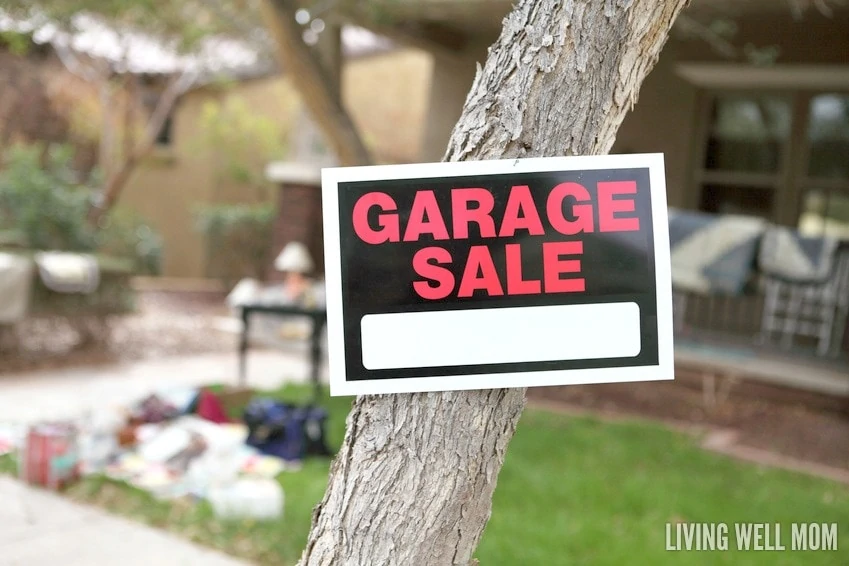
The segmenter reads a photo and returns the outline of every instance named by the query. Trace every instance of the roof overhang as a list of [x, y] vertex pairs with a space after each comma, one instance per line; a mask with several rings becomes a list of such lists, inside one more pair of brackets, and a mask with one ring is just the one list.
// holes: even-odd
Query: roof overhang
[[762, 67], [742, 64], [690, 63], [681, 63], [676, 66], [676, 73], [693, 85], [710, 89], [796, 89], [827, 90], [849, 90], [849, 65], [777, 65]]

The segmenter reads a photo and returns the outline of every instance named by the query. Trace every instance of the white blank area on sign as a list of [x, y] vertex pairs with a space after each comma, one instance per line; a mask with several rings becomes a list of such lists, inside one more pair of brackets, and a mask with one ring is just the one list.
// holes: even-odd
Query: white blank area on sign
[[363, 366], [371, 370], [575, 360], [637, 357], [641, 350], [640, 313], [637, 303], [615, 303], [501, 308], [365, 315], [361, 320]]

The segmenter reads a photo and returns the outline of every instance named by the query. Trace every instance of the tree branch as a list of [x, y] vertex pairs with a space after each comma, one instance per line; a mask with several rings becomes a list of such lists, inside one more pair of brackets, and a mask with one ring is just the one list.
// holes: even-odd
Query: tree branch
[[161, 130], [180, 96], [188, 90], [200, 76], [199, 71], [185, 71], [170, 83], [159, 97], [156, 106], [149, 119], [142, 138], [130, 154], [124, 157], [120, 167], [109, 177], [99, 199], [91, 209], [89, 215], [89, 222], [96, 225], [105, 213], [109, 211], [115, 203], [137, 165], [154, 147], [156, 138]]
[[137, 77], [131, 73], [128, 72], [123, 82], [124, 98], [123, 148], [122, 155], [124, 159], [133, 152], [135, 145], [135, 141], [137, 90], [138, 84]]
[[71, 73], [79, 78], [91, 83], [99, 83], [109, 78], [92, 67], [85, 65], [76, 55], [72, 49], [57, 42], [52, 45], [62, 65]]
[[99, 143], [99, 152], [98, 160], [102, 174], [107, 178], [111, 176], [113, 164], [112, 160], [113, 152], [113, 147], [114, 129], [112, 121], [112, 105], [114, 98], [110, 82], [104, 79], [98, 85], [99, 100], [101, 108], [101, 129]]
[[716, 53], [730, 59], [736, 59], [739, 54], [739, 50], [730, 42], [719, 34], [714, 31], [708, 26], [685, 14], [678, 16], [677, 26], [683, 31], [701, 39], [707, 43]]
[[371, 157], [353, 121], [343, 106], [339, 97], [335, 95], [333, 84], [313, 51], [302, 41], [301, 32], [294, 18], [294, 11], [291, 0], [261, 0], [262, 14], [274, 43], [277, 57], [290, 79], [301, 94], [303, 102], [309, 110], [330, 144], [341, 165], [363, 165], [372, 163]]
[[145, 133], [141, 143], [135, 153], [149, 149], [148, 146], [152, 146], [156, 138], [164, 125], [178, 98], [188, 90], [198, 79], [200, 75], [199, 71], [192, 70], [181, 73], [176, 79], [172, 80], [159, 97], [156, 105], [149, 119]]

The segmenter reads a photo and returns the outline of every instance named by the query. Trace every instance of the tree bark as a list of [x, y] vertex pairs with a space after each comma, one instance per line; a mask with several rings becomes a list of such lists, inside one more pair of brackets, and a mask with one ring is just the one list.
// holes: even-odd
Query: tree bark
[[[452, 565], [469, 563], [488, 519], [497, 476], [524, 406], [524, 389], [511, 389], [360, 397], [355, 400], [341, 450], [332, 466], [325, 497], [314, 511], [312, 528], [300, 563], [304, 566], [349, 564]], [[507, 18], [483, 68], [479, 68], [460, 119], [451, 136], [445, 159], [458, 160], [606, 153], [612, 145], [622, 119], [635, 102], [642, 81], [654, 65], [672, 25], [685, 0], [522, 0]]]
[[349, 166], [371, 164], [371, 157], [355, 125], [344, 108], [333, 82], [313, 51], [303, 42], [300, 29], [295, 20], [295, 12], [291, 0], [262, 0], [260, 5], [266, 25], [275, 44], [277, 56], [285, 71], [302, 96], [304, 102], [321, 129], [342, 165]]

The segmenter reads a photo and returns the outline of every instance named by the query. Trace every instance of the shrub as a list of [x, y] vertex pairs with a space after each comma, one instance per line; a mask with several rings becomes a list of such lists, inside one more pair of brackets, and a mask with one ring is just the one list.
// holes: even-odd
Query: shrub
[[90, 186], [80, 180], [72, 165], [73, 151], [69, 146], [53, 145], [47, 147], [36, 145], [16, 145], [7, 151], [0, 170], [0, 233], [12, 234], [26, 248], [37, 250], [54, 250], [99, 253], [131, 260], [137, 272], [158, 273], [162, 246], [160, 237], [137, 216], [119, 209], [112, 210], [99, 229], [90, 226], [87, 217], [94, 193]]
[[34, 249], [58, 249], [70, 251], [92, 251], [96, 245], [96, 234], [85, 223], [92, 193], [90, 189], [77, 182], [70, 166], [71, 154], [67, 147], [53, 146], [46, 152], [38, 146], [15, 146], [8, 151], [3, 169], [0, 173], [0, 228], [16, 232], [27, 247]]
[[243, 277], [263, 278], [272, 252], [272, 232], [275, 216], [275, 208], [269, 204], [251, 205], [215, 205], [199, 207], [196, 212], [197, 227], [206, 237], [207, 249], [209, 253], [208, 276], [220, 279], [229, 287]]

